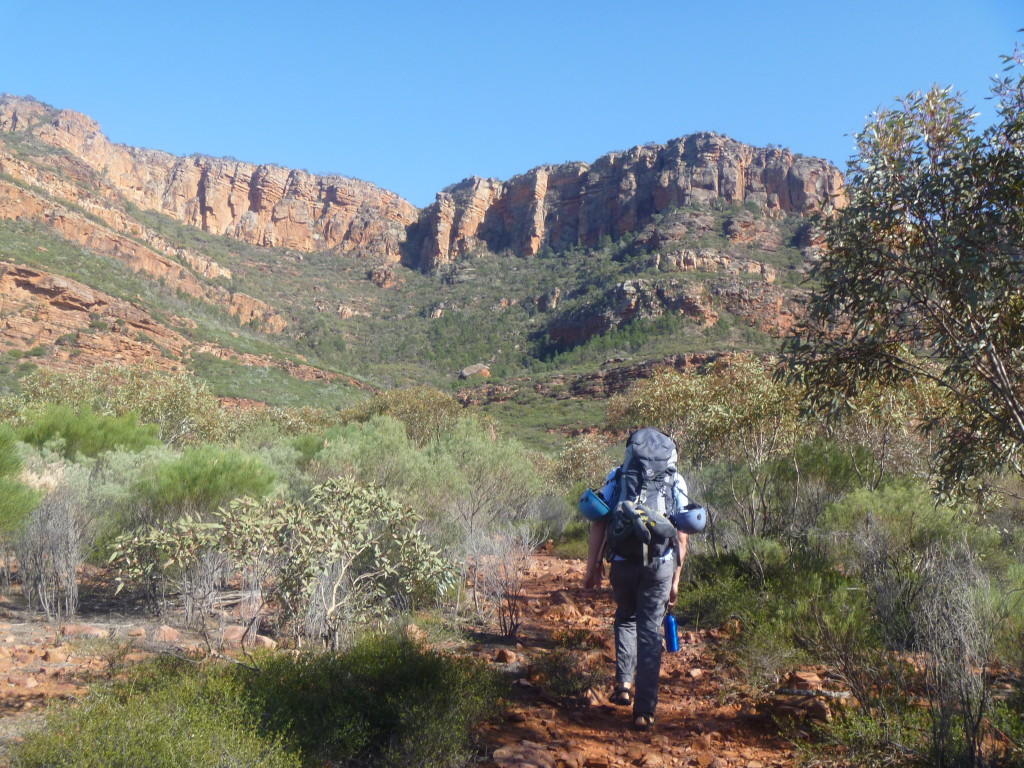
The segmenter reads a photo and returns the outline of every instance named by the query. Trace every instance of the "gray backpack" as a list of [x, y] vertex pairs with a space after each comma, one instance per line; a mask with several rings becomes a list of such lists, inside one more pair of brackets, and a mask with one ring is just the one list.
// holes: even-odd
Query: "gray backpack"
[[618, 472], [618, 487], [611, 504], [611, 518], [607, 531], [608, 553], [611, 558], [646, 564], [657, 558], [662, 558], [670, 551], [677, 551], [677, 531], [668, 518], [675, 510], [674, 486], [677, 457], [676, 446], [672, 438], [655, 428], [647, 427], [634, 432], [628, 440], [623, 464]]

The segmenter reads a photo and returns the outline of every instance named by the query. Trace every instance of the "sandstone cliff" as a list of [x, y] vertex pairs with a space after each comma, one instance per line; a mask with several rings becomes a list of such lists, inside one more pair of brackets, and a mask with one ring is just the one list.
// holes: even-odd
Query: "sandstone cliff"
[[[579, 162], [542, 166], [506, 181], [471, 177], [440, 192], [435, 203], [420, 211], [399, 196], [358, 180], [198, 155], [182, 158], [167, 153], [110, 143], [93, 119], [73, 111], [51, 109], [35, 101], [0, 95], [0, 132], [29, 132], [37, 139], [72, 155], [100, 175], [108, 190], [145, 209], [160, 211], [190, 225], [257, 245], [275, 245], [308, 251], [333, 249], [388, 261], [404, 260], [409, 266], [429, 272], [476, 250], [509, 251], [517, 255], [536, 256], [545, 246], [557, 251], [574, 245], [595, 246], [605, 235], [615, 239], [646, 226], [655, 214], [695, 203], [752, 203], [768, 214], [810, 212], [829, 199], [842, 206], [842, 176], [830, 163], [776, 148], [756, 148], [713, 133], [699, 133], [658, 145], [648, 145], [605, 155], [591, 164]], [[737, 221], [736, 237], [755, 237], [756, 221]]]
[[[506, 181], [472, 178], [447, 188], [422, 212], [392, 193], [360, 181], [200, 156], [183, 157], [111, 143], [91, 117], [0, 94], [0, 219], [37, 222], [89, 251], [115, 259], [181, 293], [221, 307], [244, 323], [257, 322], [262, 330], [302, 337], [306, 309], [335, 318], [370, 318], [350, 324], [361, 332], [412, 316], [436, 320], [475, 304], [472, 289], [447, 290], [471, 278], [474, 269], [466, 257], [483, 250], [526, 257], [633, 236], [604, 254], [619, 265], [601, 285], [586, 285], [587, 263], [547, 272], [568, 275], [565, 283], [534, 281], [525, 297], [511, 281], [498, 307], [528, 306], [528, 335], [564, 349], [635, 321], [679, 314], [704, 327], [729, 313], [768, 333], [783, 333], [801, 313], [800, 279], [821, 251], [820, 235], [792, 218], [818, 209], [827, 201], [843, 206], [842, 175], [829, 163], [776, 148], [755, 148], [709, 132], [606, 155], [593, 162], [542, 166]], [[228, 257], [238, 276], [204, 252], [189, 248], [151, 229], [153, 217], [140, 217], [133, 206], [166, 214], [181, 222], [253, 244], [329, 253], [324, 259], [286, 253], [286, 267], [260, 257]], [[78, 332], [82, 337], [75, 350], [55, 349], [54, 361], [86, 360], [86, 346], [106, 337], [80, 320], [99, 310], [77, 310], [74, 323], [56, 310], [69, 304], [59, 297], [41, 314], [54, 320], [53, 333], [25, 323], [26, 312], [0, 332], [0, 344], [23, 350]], [[167, 361], [201, 351], [248, 365], [270, 364], [269, 358], [188, 347], [170, 338], [155, 345]], [[290, 329], [281, 313], [258, 298], [227, 289], [235, 278], [265, 290], [300, 322]], [[251, 280], [245, 269], [257, 269], [271, 281], [287, 270], [293, 294], [283, 295], [273, 282]], [[300, 379], [327, 379], [323, 372], [297, 364], [287, 371]], [[336, 270], [360, 274], [355, 282], [325, 290]], [[405, 267], [444, 274], [441, 283], [427, 282], [404, 271]], [[366, 269], [332, 257], [339, 252], [367, 258]], [[323, 328], [348, 343], [347, 330], [327, 323]], [[422, 295], [427, 285], [443, 285], [436, 296]], [[360, 293], [364, 275], [371, 294]], [[377, 317], [377, 307], [397, 314]], [[131, 346], [117, 336], [117, 350]]]
[[0, 96], [0, 132], [29, 131], [38, 140], [76, 156], [104, 178], [125, 199], [145, 209], [156, 210], [212, 233], [231, 236], [256, 245], [281, 246], [310, 251], [333, 248], [398, 261], [406, 230], [417, 218], [418, 209], [398, 196], [366, 182], [338, 176], [321, 176], [271, 165], [261, 165], [197, 155], [182, 158], [164, 152], [135, 148], [110, 142], [92, 118], [69, 110], [53, 110], [33, 101], [4, 95]]
[[[795, 155], [786, 149], [757, 149], [714, 133], [700, 133], [669, 142], [606, 155], [591, 165], [576, 163], [540, 167], [505, 182], [489, 179], [471, 178], [443, 190], [432, 205], [424, 209], [409, 248], [416, 264], [429, 271], [482, 248], [534, 257], [546, 246], [556, 251], [575, 245], [596, 246], [605, 235], [617, 239], [648, 224], [654, 215], [677, 207], [723, 200], [729, 203], [752, 203], [767, 214], [808, 213], [829, 199], [842, 206], [842, 177], [838, 169], [823, 160]], [[736, 221], [735, 238], [755, 240], [759, 234], [752, 219]]]

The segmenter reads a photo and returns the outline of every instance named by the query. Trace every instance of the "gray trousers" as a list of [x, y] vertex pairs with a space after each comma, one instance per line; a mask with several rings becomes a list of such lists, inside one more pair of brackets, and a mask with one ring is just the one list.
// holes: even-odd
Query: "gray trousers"
[[610, 570], [610, 580], [616, 605], [614, 624], [616, 651], [616, 683], [634, 682], [634, 712], [638, 714], [654, 714], [657, 704], [659, 678], [663, 645], [662, 624], [666, 611], [675, 565], [675, 557], [670, 557], [663, 561], [656, 561], [648, 565], [636, 564], [624, 561], [613, 561]]

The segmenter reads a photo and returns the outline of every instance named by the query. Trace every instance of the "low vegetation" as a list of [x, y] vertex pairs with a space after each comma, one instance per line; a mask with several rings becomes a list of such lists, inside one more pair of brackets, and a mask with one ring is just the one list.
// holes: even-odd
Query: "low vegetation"
[[80, 704], [55, 706], [48, 715], [48, 727], [14, 748], [14, 759], [24, 768], [128, 768], [140, 765], [163, 767], [190, 765], [299, 767], [323, 765], [423, 766], [427, 768], [455, 768], [469, 764], [474, 751], [473, 727], [497, 712], [499, 687], [496, 678], [481, 664], [419, 648], [406, 641], [382, 635], [360, 641], [341, 654], [322, 654], [255, 656], [249, 666], [208, 664], [165, 658], [133, 668], [126, 679], [95, 690]]

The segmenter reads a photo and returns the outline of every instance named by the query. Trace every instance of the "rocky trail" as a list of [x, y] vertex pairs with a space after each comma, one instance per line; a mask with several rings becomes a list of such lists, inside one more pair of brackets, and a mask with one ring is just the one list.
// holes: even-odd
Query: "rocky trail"
[[[522, 598], [522, 623], [515, 644], [489, 636], [485, 641], [452, 649], [485, 659], [513, 679], [511, 706], [501, 720], [482, 725], [483, 763], [488, 768], [673, 768], [692, 765], [701, 768], [779, 768], [796, 764], [793, 745], [779, 736], [771, 718], [758, 713], [753, 706], [722, 695], [726, 683], [717, 663], [719, 646], [727, 636], [723, 629], [682, 630], [680, 652], [664, 656], [657, 723], [652, 732], [640, 733], [631, 728], [630, 708], [609, 704], [613, 669], [612, 621], [613, 605], [609, 590], [582, 590], [583, 563], [542, 552], [533, 558], [526, 573]], [[0, 597], [0, 767], [9, 764], [4, 756], [9, 745], [43, 723], [42, 712], [49, 701], [80, 699], [91, 682], [111, 678], [130, 664], [162, 652], [183, 653], [203, 651], [197, 635], [185, 631], [167, 614], [158, 620], [138, 613], [118, 614], [101, 605], [86, 610], [58, 636], [38, 615], [24, 609], [17, 595]], [[582, 699], [568, 700], [554, 695], [548, 682], [538, 673], [545, 655], [570, 644], [599, 674], [599, 682]], [[213, 638], [225, 648], [237, 647], [242, 628], [227, 617]], [[259, 644], [273, 646], [271, 639], [258, 637]]]
[[[491, 752], [491, 766], [506, 768], [601, 768], [698, 766], [702, 768], [774, 768], [796, 765], [793, 745], [780, 737], [771, 719], [756, 712], [751, 703], [735, 703], [722, 696], [723, 684], [716, 659], [724, 634], [719, 630], [683, 631], [680, 651], [664, 655], [656, 727], [645, 734], [632, 730], [629, 707], [609, 704], [613, 672], [612, 617], [614, 607], [609, 590], [582, 590], [584, 563], [541, 555], [535, 557], [526, 576], [524, 617], [516, 649], [477, 649], [516, 675], [520, 669], [523, 676], [516, 684], [518, 699], [504, 722], [488, 724], [483, 737]], [[533, 661], [571, 631], [589, 632], [597, 645], [590, 658], [603, 673], [602, 681], [582, 703], [558, 701], [535, 675]]]

